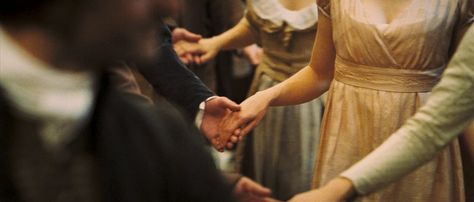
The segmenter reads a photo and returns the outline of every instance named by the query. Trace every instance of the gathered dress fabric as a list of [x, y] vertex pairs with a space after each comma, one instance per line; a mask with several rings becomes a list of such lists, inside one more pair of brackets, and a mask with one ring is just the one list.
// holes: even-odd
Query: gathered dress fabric
[[[332, 20], [333, 41], [336, 52], [334, 79], [330, 88], [322, 126], [320, 148], [317, 160], [313, 183], [314, 188], [322, 186], [368, 154], [377, 147], [393, 133], [424, 104], [432, 88], [438, 81], [450, 57], [450, 50], [457, 32], [472, 22], [473, 5], [471, 0], [414, 0], [395, 18], [386, 24], [374, 22], [369, 17], [362, 1], [358, 0], [322, 0], [317, 2], [321, 12]], [[458, 142], [456, 139], [433, 160], [391, 185], [370, 194], [357, 198], [356, 201], [464, 201], [463, 174]]]
[[[279, 107], [269, 109], [265, 117], [260, 124], [247, 139], [245, 143], [238, 147], [237, 164], [241, 166], [240, 171], [245, 175], [250, 176], [258, 182], [271, 189], [274, 197], [283, 200], [287, 200], [296, 194], [310, 189], [315, 159], [315, 152], [318, 148], [320, 125], [323, 112], [323, 106], [320, 99], [315, 99], [314, 101], [297, 106]], [[262, 63], [257, 67], [249, 94], [251, 95], [258, 91], [269, 88], [286, 79], [307, 65], [311, 55], [312, 46], [316, 35], [317, 12], [317, 6], [314, 4], [297, 11], [288, 10], [276, 0], [253, 0], [248, 2], [246, 14], [240, 23], [245, 23], [255, 35], [257, 42], [263, 49], [263, 56]]]

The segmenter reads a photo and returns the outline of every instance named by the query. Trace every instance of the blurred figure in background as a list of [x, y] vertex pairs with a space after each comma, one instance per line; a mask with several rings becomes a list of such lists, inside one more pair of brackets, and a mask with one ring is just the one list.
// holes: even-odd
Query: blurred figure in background
[[164, 0], [143, 1], [121, 0], [95, 0], [73, 1], [47, 0], [5, 0], [0, 3], [0, 195], [0, 201], [36, 201], [40, 202], [63, 201], [67, 202], [84, 201], [232, 201], [230, 187], [225, 184], [215, 168], [209, 154], [204, 151], [193, 130], [185, 124], [177, 113], [169, 107], [154, 108], [143, 104], [111, 86], [109, 80], [103, 73], [104, 67], [115, 61], [124, 60], [139, 64], [145, 64], [156, 60], [156, 45], [160, 43], [158, 24], [164, 12], [172, 10], [168, 6], [171, 2]]
[[[225, 97], [218, 97], [211, 91], [191, 72], [180, 61], [173, 49], [172, 41], [177, 42], [183, 40], [196, 43], [199, 38], [198, 36], [184, 30], [171, 34], [165, 24], [160, 27], [162, 42], [159, 46], [159, 56], [156, 61], [150, 64], [141, 66], [137, 68], [133, 63], [122, 63], [107, 72], [113, 77], [113, 83], [120, 90], [136, 98], [145, 104], [165, 105], [162, 99], [153, 99], [157, 93], [171, 103], [182, 110], [183, 114], [188, 118], [190, 126], [195, 119], [197, 126], [205, 137], [212, 143], [217, 134], [217, 128], [222, 118], [231, 111], [239, 110], [239, 106]], [[232, 185], [233, 194], [241, 201], [265, 201], [269, 202], [273, 200], [268, 198], [271, 194], [270, 190], [258, 184], [246, 177], [233, 173], [223, 173], [228, 184]], [[187, 135], [198, 135], [191, 133]]]

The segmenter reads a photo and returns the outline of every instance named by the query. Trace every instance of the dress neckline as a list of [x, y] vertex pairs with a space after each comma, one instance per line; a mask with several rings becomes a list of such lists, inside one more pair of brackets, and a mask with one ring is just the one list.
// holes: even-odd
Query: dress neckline
[[260, 18], [271, 21], [273, 23], [279, 26], [285, 23], [291, 27], [298, 30], [303, 30], [313, 26], [317, 23], [318, 17], [318, 9], [316, 4], [312, 4], [298, 10], [291, 10], [287, 8], [277, 0], [252, 0], [250, 5], [254, 11]]
[[406, 18], [411, 10], [412, 10], [414, 6], [417, 2], [419, 0], [413, 0], [404, 8], [392, 19], [389, 22], [386, 16], [384, 16], [386, 21], [387, 22], [376, 22], [372, 21], [370, 17], [366, 14], [369, 13], [369, 12], [366, 7], [362, 0], [357, 0], [356, 2], [358, 3], [362, 10], [364, 15], [365, 21], [370, 24], [377, 25], [384, 25], [388, 26], [392, 24], [396, 24], [398, 22], [402, 19]]

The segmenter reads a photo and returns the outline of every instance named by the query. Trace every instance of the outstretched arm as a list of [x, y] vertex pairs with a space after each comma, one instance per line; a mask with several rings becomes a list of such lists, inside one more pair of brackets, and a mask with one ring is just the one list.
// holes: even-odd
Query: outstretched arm
[[[313, 48], [313, 54], [309, 66], [304, 68], [288, 79], [273, 87], [256, 93], [241, 104], [241, 111], [233, 113], [224, 119], [221, 126], [221, 130], [224, 140], [229, 139], [232, 134], [241, 136], [245, 135], [258, 124], [263, 117], [268, 106], [274, 106], [293, 105], [303, 103], [309, 101], [318, 97], [327, 91], [333, 78], [335, 55], [335, 51], [332, 36], [332, 25], [330, 19], [324, 15], [319, 15], [318, 30]], [[227, 147], [232, 147], [232, 144], [228, 144]]]
[[254, 43], [255, 43], [255, 34], [246, 18], [242, 18], [242, 19], [239, 23], [229, 30], [217, 36], [210, 38], [205, 39], [201, 39], [198, 44], [183, 42], [178, 43], [178, 51], [180, 54], [185, 53], [189, 53], [197, 55], [200, 55], [199, 59], [194, 61], [199, 64], [207, 62], [212, 59], [222, 50], [230, 50], [245, 47]]
[[[190, 71], [181, 63], [173, 49], [171, 38], [171, 34], [165, 25], [163, 25], [163, 42], [160, 47], [159, 56], [157, 62], [149, 66], [140, 68], [140, 71], [147, 80], [153, 87], [157, 93], [161, 94], [169, 100], [185, 110], [186, 114], [191, 120], [195, 118], [201, 103], [204, 103], [205, 110], [200, 114], [202, 115], [201, 130], [217, 149], [223, 149], [215, 144], [218, 137], [217, 130], [218, 125], [223, 117], [231, 111], [239, 110], [240, 107], [235, 103], [224, 97], [216, 97], [208, 102], [204, 102], [215, 94], [206, 87], [201, 80]], [[182, 30], [180, 35], [173, 35], [174, 41], [183, 40], [196, 40], [200, 37]]]

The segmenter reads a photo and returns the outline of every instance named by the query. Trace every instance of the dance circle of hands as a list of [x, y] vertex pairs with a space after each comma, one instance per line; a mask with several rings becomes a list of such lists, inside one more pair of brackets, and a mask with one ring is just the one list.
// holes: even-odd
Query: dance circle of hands
[[[201, 131], [212, 144], [215, 149], [222, 152], [226, 149], [232, 149], [237, 143], [242, 142], [247, 135], [258, 125], [263, 118], [271, 102], [270, 96], [263, 93], [258, 92], [254, 95], [249, 97], [241, 103], [237, 104], [225, 97], [217, 97], [206, 102], [201, 127]], [[181, 28], [176, 28], [173, 32], [173, 42], [175, 51], [182, 62], [186, 64], [203, 64], [214, 58], [218, 53], [220, 49], [212, 37], [207, 39]], [[313, 190], [297, 195], [288, 201], [292, 202], [333, 202], [344, 201], [351, 197], [354, 193], [351, 182], [345, 179], [341, 179], [333, 182], [319, 189]], [[234, 190], [238, 198], [242, 201], [248, 201], [277, 202], [278, 200], [271, 198], [271, 190], [265, 188], [249, 179], [244, 176], [244, 180], [240, 180]], [[251, 45], [244, 49], [244, 54], [252, 65], [258, 65], [263, 51], [255, 45]]]

